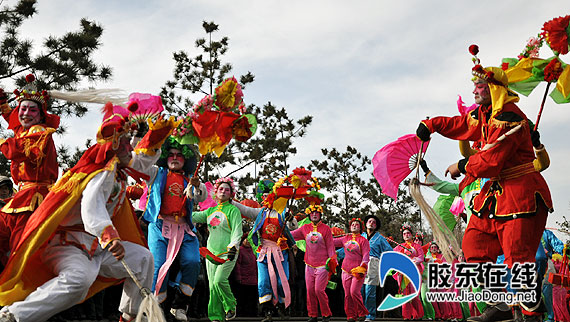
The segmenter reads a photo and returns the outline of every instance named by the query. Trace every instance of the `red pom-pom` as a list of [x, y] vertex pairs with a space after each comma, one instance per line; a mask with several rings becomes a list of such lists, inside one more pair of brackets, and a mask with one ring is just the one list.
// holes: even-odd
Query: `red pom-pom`
[[129, 105], [127, 109], [132, 113], [133, 113], [138, 110], [138, 104], [137, 102], [133, 102], [130, 104]]
[[474, 71], [478, 72], [482, 72], [484, 71], [482, 66], [478, 64], [479, 65], [475, 65], [472, 69]]
[[501, 66], [501, 69], [505, 71], [509, 68], [509, 63], [505, 62], [503, 62]]
[[30, 83], [34, 81], [35, 81], [35, 76], [32, 74], [28, 74], [25, 78], [26, 82]]
[[469, 46], [469, 51], [473, 56], [474, 54], [474, 56], [478, 54], [479, 50], [478, 46], [474, 44]]

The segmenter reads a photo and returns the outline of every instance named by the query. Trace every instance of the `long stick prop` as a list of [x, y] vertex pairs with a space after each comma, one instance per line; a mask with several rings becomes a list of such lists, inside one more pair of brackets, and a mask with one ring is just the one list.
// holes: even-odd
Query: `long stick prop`
[[202, 155], [201, 155], [200, 159], [197, 165], [194, 173], [194, 177], [196, 177], [197, 176], [201, 165], [204, 159], [205, 155], [206, 154]]
[[552, 83], [548, 82], [542, 101], [537, 118], [535, 125], [533, 130], [536, 131], [538, 127], [538, 126], [541, 116], [545, 103], [547, 96], [549, 88], [551, 84]]
[[124, 259], [120, 259], [122, 264], [131, 278], [139, 289], [143, 300], [140, 305], [135, 321], [139, 322], [143, 321], [143, 315], [146, 315], [147, 321], [166, 322], [164, 315], [156, 297], [152, 294], [150, 290], [142, 285]]

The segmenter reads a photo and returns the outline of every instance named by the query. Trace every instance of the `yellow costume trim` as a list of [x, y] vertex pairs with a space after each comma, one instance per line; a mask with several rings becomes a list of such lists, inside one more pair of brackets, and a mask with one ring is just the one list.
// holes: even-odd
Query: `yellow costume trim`
[[512, 128], [517, 126], [522, 123], [522, 129], [525, 130], [525, 128], [528, 132], [528, 122], [527, 120], [523, 120], [518, 122], [514, 122], [502, 121], [495, 119], [497, 118], [492, 118], [488, 123], [490, 127], [505, 129], [506, 128]]
[[172, 116], [167, 120], [159, 118], [153, 123], [151, 119], [148, 119], [147, 121], [149, 128], [149, 133], [154, 131], [158, 131], [169, 127], [170, 129], [166, 134], [155, 143], [151, 146], [142, 146], [143, 139], [138, 143], [134, 150], [136, 154], [145, 154], [150, 156], [154, 156], [163, 144], [164, 142], [172, 132], [172, 130], [178, 127], [182, 121], [176, 121]]
[[469, 127], [476, 127], [478, 126], [480, 121], [472, 116], [471, 117], [471, 113], [467, 119], [467, 123]]
[[11, 200], [3, 207], [1, 211], [5, 213], [19, 213], [28, 211], [32, 212], [43, 202], [44, 198], [44, 197], [41, 193], [37, 192], [32, 196], [32, 198], [27, 206], [18, 208], [13, 208], [11, 207], [13, 199], [9, 199]]

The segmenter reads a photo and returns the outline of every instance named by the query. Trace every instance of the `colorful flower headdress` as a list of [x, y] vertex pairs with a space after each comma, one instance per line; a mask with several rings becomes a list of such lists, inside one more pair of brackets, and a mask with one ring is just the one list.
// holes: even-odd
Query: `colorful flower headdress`
[[309, 214], [313, 212], [319, 212], [322, 216], [323, 212], [324, 214], [323, 207], [319, 205], [311, 205], [305, 209], [305, 213], [308, 214]]
[[407, 222], [404, 222], [401, 227], [400, 230], [402, 232], [406, 231], [404, 230], [409, 230], [410, 232], [414, 232], [413, 231], [411, 224]]
[[355, 217], [350, 220], [349, 225], [350, 225], [355, 221], [359, 223], [360, 225], [360, 227], [361, 231], [364, 227], [364, 223], [362, 219], [360, 218]]
[[39, 104], [40, 108], [41, 108], [45, 111], [47, 108], [47, 103], [50, 97], [46, 90], [38, 90], [35, 83], [36, 77], [32, 74], [28, 74], [25, 78], [27, 83], [21, 90], [17, 89], [12, 92], [17, 96], [17, 101], [20, 102], [24, 100], [30, 100], [35, 102]]
[[231, 191], [231, 197], [234, 198], [236, 193], [235, 184], [233, 180], [229, 177], [221, 177], [223, 178], [218, 178], [214, 183], [214, 192], [217, 191], [218, 187], [223, 183], [229, 184]]

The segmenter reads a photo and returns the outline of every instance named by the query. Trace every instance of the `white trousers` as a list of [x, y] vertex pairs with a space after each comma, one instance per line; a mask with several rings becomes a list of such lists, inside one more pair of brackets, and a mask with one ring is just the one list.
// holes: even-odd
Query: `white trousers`
[[[74, 246], [66, 245], [49, 245], [42, 257], [45, 263], [50, 267], [57, 276], [45, 283], [34, 291], [24, 300], [3, 308], [10, 311], [15, 317], [18, 322], [44, 322], [54, 315], [69, 308], [83, 300], [87, 294], [88, 290], [98, 275], [109, 278], [125, 279], [122, 296], [119, 308], [120, 312], [136, 315], [142, 299], [139, 289], [130, 277], [121, 262], [116, 259], [111, 253], [105, 250], [98, 249], [92, 259], [89, 259], [85, 252]], [[124, 259], [142, 285], [150, 289], [153, 277], [153, 258], [149, 250], [139, 245], [130, 242], [122, 241], [125, 251]]]

